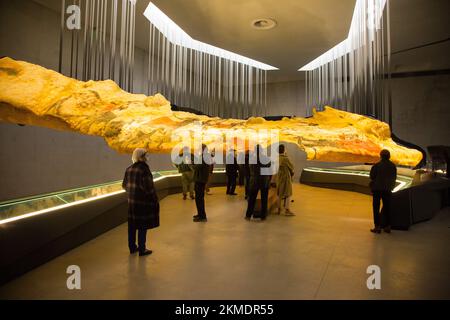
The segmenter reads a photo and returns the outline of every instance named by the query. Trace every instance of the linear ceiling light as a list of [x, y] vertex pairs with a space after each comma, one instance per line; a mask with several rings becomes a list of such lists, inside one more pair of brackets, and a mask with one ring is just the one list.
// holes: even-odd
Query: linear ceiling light
[[247, 65], [264, 70], [278, 70], [278, 68], [263, 63], [246, 57], [196, 40], [191, 37], [184, 31], [173, 21], [152, 3], [150, 2], [145, 11], [144, 15], [167, 39], [171, 43], [187, 48], [219, 57]]
[[[383, 11], [387, 0], [357, 0], [356, 3], [348, 36], [345, 40], [323, 54], [298, 70], [299, 71], [309, 71], [314, 70], [321, 66], [331, 62], [344, 55], [349, 53], [357, 48], [360, 41], [354, 41], [364, 34], [362, 34], [364, 30], [360, 30], [361, 19], [366, 18], [361, 15], [367, 1], [367, 22], [373, 22], [368, 24], [368, 29], [378, 29], [381, 27], [380, 23]], [[373, 32], [369, 32], [369, 37], [373, 36]], [[370, 42], [375, 39], [370, 38]]]

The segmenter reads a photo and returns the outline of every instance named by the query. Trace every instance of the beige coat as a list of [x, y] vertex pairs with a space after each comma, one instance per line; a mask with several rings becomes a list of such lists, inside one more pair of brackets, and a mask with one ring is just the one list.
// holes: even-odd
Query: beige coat
[[287, 156], [282, 153], [279, 157], [279, 170], [277, 176], [277, 194], [280, 198], [284, 198], [292, 196], [292, 178], [294, 174], [294, 169], [293, 165]]

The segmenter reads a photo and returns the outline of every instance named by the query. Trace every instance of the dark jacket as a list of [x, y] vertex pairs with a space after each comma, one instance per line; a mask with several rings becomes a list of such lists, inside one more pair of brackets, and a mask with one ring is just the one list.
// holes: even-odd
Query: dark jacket
[[227, 157], [226, 166], [226, 174], [232, 176], [237, 175], [238, 169], [237, 160], [233, 155], [232, 157], [231, 155]]
[[394, 190], [397, 173], [396, 165], [389, 160], [382, 160], [376, 164], [371, 168], [370, 177], [371, 181], [370, 183], [370, 187], [372, 191], [390, 191]]
[[[210, 172], [210, 168], [211, 166], [206, 163], [205, 162], [203, 158], [201, 164], [195, 164], [192, 166], [194, 171], [193, 179], [195, 183], [202, 183], [206, 184], [208, 181], [209, 176]], [[194, 162], [200, 162], [198, 160]]]
[[257, 163], [255, 164], [250, 164], [249, 167], [249, 177], [250, 175], [249, 184], [250, 188], [252, 189], [269, 188], [272, 176], [270, 175], [262, 175], [261, 173], [261, 169], [270, 167], [270, 163], [266, 164], [262, 164], [258, 155]]
[[249, 153], [246, 153], [245, 156], [245, 164], [243, 166], [243, 172], [244, 176], [249, 178], [250, 176], [250, 170], [249, 157]]
[[134, 225], [137, 229], [149, 229], [159, 227], [159, 202], [153, 182], [153, 177], [149, 168], [145, 162], [139, 161], [126, 169], [122, 187], [126, 190], [128, 198], [128, 219], [129, 223]]

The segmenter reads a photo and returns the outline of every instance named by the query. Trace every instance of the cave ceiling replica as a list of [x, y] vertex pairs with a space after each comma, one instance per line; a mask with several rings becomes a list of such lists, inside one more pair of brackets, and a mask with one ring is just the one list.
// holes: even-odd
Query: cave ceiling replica
[[[73, 79], [37, 65], [5, 57], [0, 60], [0, 120], [11, 123], [39, 126], [60, 130], [73, 131], [85, 134], [103, 137], [111, 148], [122, 153], [130, 153], [137, 147], [145, 148], [154, 153], [170, 153], [174, 147], [179, 145], [183, 141], [174, 133], [191, 132], [200, 125], [203, 142], [213, 148], [239, 148], [243, 139], [247, 147], [251, 142], [265, 144], [264, 134], [259, 136], [263, 141], [257, 141], [258, 137], [254, 133], [263, 129], [279, 131], [279, 142], [293, 143], [306, 152], [308, 160], [342, 162], [373, 163], [379, 161], [379, 152], [383, 149], [389, 149], [392, 161], [399, 165], [415, 167], [422, 159], [422, 153], [396, 144], [391, 138], [390, 128], [386, 123], [364, 116], [326, 107], [324, 111], [314, 113], [312, 118], [287, 118], [277, 121], [267, 121], [262, 118], [252, 117], [247, 120], [235, 119], [225, 119], [171, 110], [170, 102], [161, 95], [148, 96], [141, 94], [132, 94], [124, 91], [112, 80], [85, 82]], [[233, 141], [236, 145], [217, 145], [218, 138], [233, 134], [237, 137]]]

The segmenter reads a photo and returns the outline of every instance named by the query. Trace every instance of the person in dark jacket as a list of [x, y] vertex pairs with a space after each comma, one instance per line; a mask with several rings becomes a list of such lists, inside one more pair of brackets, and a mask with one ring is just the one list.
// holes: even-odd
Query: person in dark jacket
[[[370, 185], [373, 195], [373, 214], [375, 227], [370, 231], [374, 233], [381, 233], [381, 229], [384, 228], [384, 232], [391, 233], [390, 216], [391, 214], [390, 207], [392, 192], [395, 186], [397, 171], [395, 164], [389, 160], [390, 158], [390, 152], [387, 150], [382, 150], [380, 153], [381, 160], [371, 168], [370, 177], [371, 180]], [[382, 200], [383, 204], [382, 214], [380, 211], [380, 200]], [[382, 218], [384, 218], [384, 223], [382, 226]]]
[[[263, 174], [262, 169], [266, 167], [270, 167], [270, 163], [266, 164], [267, 160], [271, 160], [266, 157], [266, 159], [262, 159], [260, 152], [260, 147], [258, 144], [255, 149], [256, 155], [257, 159], [256, 164], [250, 164], [249, 167], [250, 175], [249, 184], [249, 188], [248, 205], [245, 219], [250, 220], [252, 216], [255, 218], [261, 218], [261, 220], [265, 220], [267, 215], [268, 199], [268, 192], [270, 187], [271, 175], [267, 175]], [[254, 214], [254, 209], [256, 202], [257, 195], [260, 190], [261, 194], [261, 211], [260, 216], [256, 217]]]
[[[205, 190], [207, 195], [211, 195], [212, 194], [210, 188], [213, 174], [214, 170], [214, 161], [210, 161], [212, 162], [209, 165], [209, 173], [207, 182], [205, 186]], [[211, 157], [214, 157], [214, 151], [215, 153], [214, 149], [210, 154]]]
[[[126, 169], [125, 175], [123, 180], [122, 187], [126, 190], [128, 199], [128, 243], [131, 255], [139, 250], [139, 256], [150, 255], [152, 251], [146, 249], [146, 235], [148, 229], [159, 227], [159, 200], [154, 186], [152, 174], [149, 167], [146, 162], [146, 150], [139, 148], [133, 151], [132, 160], [133, 164]], [[136, 230], [138, 234], [138, 246], [136, 246]]]
[[245, 190], [245, 199], [248, 199], [250, 187], [250, 174], [249, 155], [249, 151], [246, 151], [244, 157], [243, 173], [245, 180], [244, 178]]
[[235, 192], [237, 179], [238, 169], [237, 160], [235, 156], [234, 155], [234, 150], [230, 150], [230, 151], [227, 156], [226, 161], [226, 167], [227, 185], [227, 189], [226, 194], [229, 195], [237, 195]]
[[[210, 164], [209, 166], [202, 155], [201, 163], [199, 165], [198, 161], [193, 165], [194, 173], [194, 177], [193, 177], [195, 185], [194, 187], [195, 193], [195, 199], [197, 210], [197, 215], [194, 216], [193, 219], [194, 222], [207, 222], [207, 218], [205, 210], [205, 200], [204, 202], [206, 184], [207, 184], [209, 178], [210, 168]], [[203, 155], [208, 154], [207, 146], [202, 144], [202, 149]]]
[[238, 173], [238, 180], [237, 185], [242, 186], [246, 185], [245, 184], [245, 163], [243, 163], [243, 162], [245, 158], [245, 153], [242, 152], [238, 154], [238, 159], [239, 159], [237, 167]]

